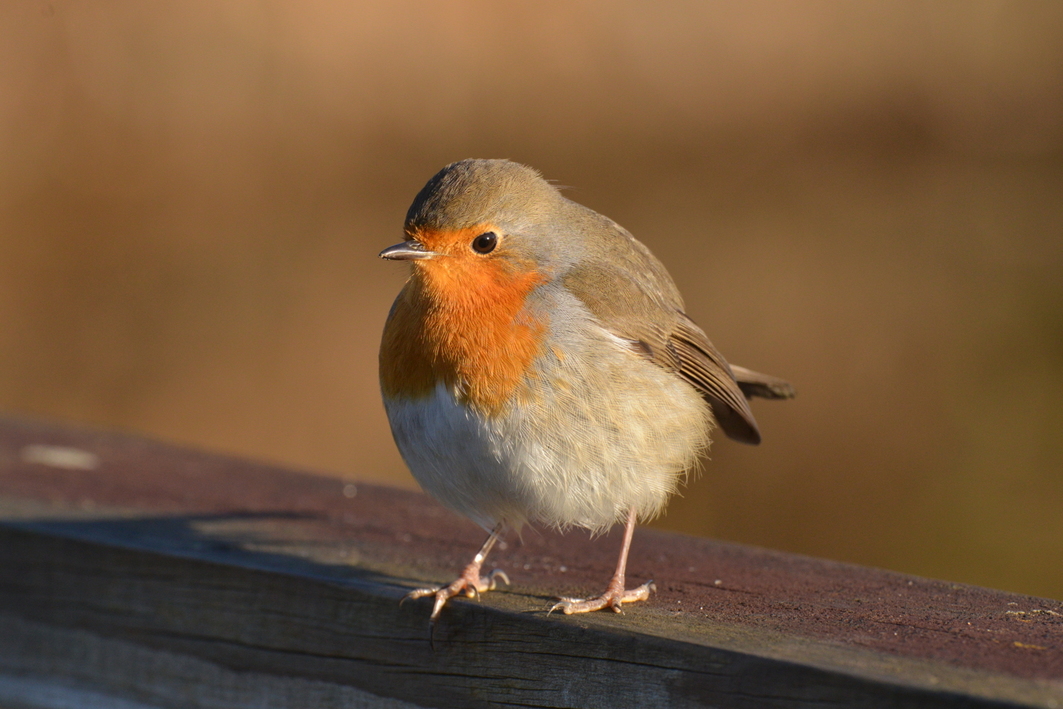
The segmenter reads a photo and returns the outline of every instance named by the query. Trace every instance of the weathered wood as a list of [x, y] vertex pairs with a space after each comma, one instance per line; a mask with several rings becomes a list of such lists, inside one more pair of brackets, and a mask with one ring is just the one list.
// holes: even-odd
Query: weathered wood
[[1063, 603], [647, 530], [638, 530], [629, 566], [632, 580], [656, 579], [660, 593], [621, 616], [605, 613], [574, 617], [545, 614], [554, 594], [596, 591], [610, 573], [618, 539], [527, 531], [492, 559], [512, 576], [514, 588], [452, 603], [442, 614], [432, 649], [427, 638], [428, 601], [397, 603], [409, 588], [450, 578], [481, 542], [483, 533], [419, 494], [303, 474], [128, 437], [0, 419], [0, 707], [296, 707], [631, 706], [812, 707], [828, 703], [857, 707], [1020, 706], [1063, 707]]

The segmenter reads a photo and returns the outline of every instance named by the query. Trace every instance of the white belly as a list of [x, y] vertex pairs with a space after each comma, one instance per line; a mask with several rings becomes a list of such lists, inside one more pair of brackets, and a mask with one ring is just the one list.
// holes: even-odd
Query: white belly
[[384, 400], [394, 437], [410, 470], [424, 489], [449, 507], [487, 528], [501, 521], [517, 529], [527, 521], [562, 527], [575, 525], [599, 531], [623, 519], [633, 505], [642, 519], [658, 514], [684, 474], [707, 446], [711, 419], [708, 406], [691, 386], [655, 365], [615, 345], [603, 349], [603, 340], [592, 343], [596, 358], [543, 356], [518, 404], [501, 417], [487, 419], [459, 404], [442, 384], [429, 397], [413, 401]]

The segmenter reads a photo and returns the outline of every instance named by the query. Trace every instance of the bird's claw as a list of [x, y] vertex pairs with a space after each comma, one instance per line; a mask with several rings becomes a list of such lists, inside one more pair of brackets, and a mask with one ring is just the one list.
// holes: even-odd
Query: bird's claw
[[438, 586], [436, 587], [416, 589], [411, 591], [402, 597], [399, 602], [400, 606], [408, 600], [415, 600], [432, 595], [434, 595], [440, 591], [443, 588]]
[[597, 597], [588, 599], [582, 599], [562, 597], [548, 610], [548, 615], [560, 609], [565, 615], [597, 611], [608, 607], [616, 613], [623, 613], [622, 604], [627, 603], [648, 600], [650, 593], [656, 591], [656, 586], [653, 581], [649, 581], [642, 585], [633, 589], [624, 590], [622, 580], [617, 584], [615, 578], [604, 593]]
[[501, 579], [506, 586], [510, 586], [511, 584], [509, 577], [503, 570], [496, 568], [489, 573], [485, 580], [489, 582], [489, 590], [494, 590], [496, 587], [496, 579]]
[[511, 585], [507, 574], [500, 569], [494, 569], [486, 576], [479, 577], [475, 583], [471, 582], [467, 582], [464, 587], [466, 597], [473, 598], [479, 602], [481, 593], [494, 590], [498, 587], [497, 580], [499, 579], [507, 586]]
[[446, 603], [452, 598], [463, 593], [467, 597], [480, 601], [480, 594], [488, 591], [495, 590], [498, 579], [510, 586], [510, 581], [507, 574], [500, 569], [493, 570], [486, 576], [479, 576], [479, 569], [470, 567], [458, 578], [449, 585], [423, 588], [410, 591], [400, 601], [400, 605], [408, 600], [415, 600], [426, 597], [435, 596], [435, 601], [432, 613], [430, 617], [430, 623], [434, 624]]

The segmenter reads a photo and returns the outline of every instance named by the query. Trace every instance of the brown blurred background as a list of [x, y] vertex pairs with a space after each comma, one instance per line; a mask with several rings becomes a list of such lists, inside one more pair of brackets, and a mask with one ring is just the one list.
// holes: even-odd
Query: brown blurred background
[[496, 2], [51, 2], [22, 0], [0, 4], [0, 411], [114, 428], [352, 478], [414, 486], [391, 442], [377, 392], [376, 349], [385, 314], [405, 275], [402, 266], [377, 261], [377, 251], [400, 240], [402, 219], [413, 195], [443, 164], [465, 157], [506, 157], [531, 164], [570, 189], [567, 195], [625, 224], [669, 265], [693, 314], [731, 361], [792, 379], [800, 391], [797, 401], [756, 405], [766, 443], [754, 449], [719, 440], [702, 476], [673, 502], [660, 527], [1057, 598], [1063, 591], [1063, 2]]

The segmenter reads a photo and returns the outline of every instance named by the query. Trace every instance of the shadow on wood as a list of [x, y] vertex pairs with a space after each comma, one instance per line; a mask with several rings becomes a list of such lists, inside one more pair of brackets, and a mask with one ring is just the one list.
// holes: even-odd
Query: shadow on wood
[[527, 532], [493, 559], [513, 578], [513, 588], [485, 595], [481, 602], [456, 600], [443, 611], [433, 649], [427, 641], [429, 601], [397, 602], [411, 587], [449, 580], [479, 545], [483, 533], [422, 495], [319, 477], [122, 436], [0, 419], [0, 706], [40, 707], [605, 706], [811, 707], [831, 703], [847, 706], [1063, 706], [1063, 603], [648, 530], [637, 532], [629, 568], [632, 580], [656, 579], [660, 593], [624, 614], [546, 615], [554, 594], [590, 594], [608, 579], [619, 534], [590, 542], [586, 535]]

